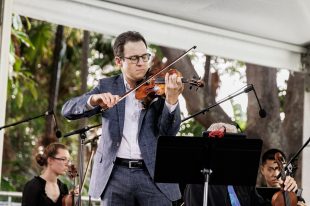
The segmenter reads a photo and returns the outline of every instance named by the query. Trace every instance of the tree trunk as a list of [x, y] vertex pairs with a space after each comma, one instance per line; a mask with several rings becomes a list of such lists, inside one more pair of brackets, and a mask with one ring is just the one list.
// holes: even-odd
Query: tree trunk
[[[214, 87], [216, 81], [208, 81], [210, 86], [199, 89], [196, 92], [195, 89], [190, 90], [188, 85], [187, 87], [185, 84], [185, 88], [182, 94], [186, 101], [186, 106], [189, 114], [193, 114], [198, 112], [202, 110], [215, 103], [215, 93], [217, 86]], [[218, 106], [213, 108], [208, 112], [205, 113], [205, 115], [201, 114], [196, 116], [194, 119], [206, 128], [208, 128], [212, 123], [221, 121], [222, 122], [226, 122], [230, 123], [232, 122], [230, 118], [223, 110], [220, 106]], [[187, 56], [171, 66], [181, 72], [184, 78], [188, 79], [192, 79], [194, 77], [199, 77], [193, 66], [189, 57]], [[184, 53], [184, 51], [176, 49], [173, 49], [165, 47], [160, 47], [163, 54], [168, 60], [170, 62], [178, 57]], [[210, 79], [208, 75], [210, 70], [210, 59], [208, 56], [206, 59], [205, 73], [203, 79], [204, 80]]]
[[259, 117], [259, 107], [257, 101], [253, 92], [250, 92], [248, 96], [247, 121], [247, 127], [246, 132], [249, 138], [261, 138], [264, 142], [263, 147], [263, 151], [271, 147], [278, 148], [283, 148], [282, 140], [284, 137], [281, 127], [281, 122], [279, 113], [280, 109], [280, 104], [278, 96], [278, 92], [276, 80], [277, 70], [273, 68], [268, 68], [261, 66], [251, 64], [247, 64], [246, 76], [248, 84], [253, 84], [259, 100], [262, 106], [266, 111], [268, 115], [264, 118]]
[[[262, 66], [247, 64], [247, 68], [246, 73], [248, 82], [254, 85], [257, 94], [262, 106], [267, 111], [267, 117], [262, 119], [258, 114], [259, 108], [253, 92], [248, 97], [249, 99], [247, 113], [247, 128], [246, 132], [249, 138], [261, 138], [263, 141], [263, 148], [262, 152], [272, 148], [276, 148], [282, 150], [288, 157], [296, 153], [302, 144], [303, 118], [303, 104], [304, 74], [300, 74], [296, 73], [290, 76], [288, 80], [284, 106], [283, 110], [285, 114], [285, 119], [281, 122], [280, 115], [281, 110], [276, 80], [277, 76], [277, 70], [273, 68], [267, 68]], [[297, 170], [296, 180], [299, 186], [300, 184], [300, 170]]]
[[[304, 74], [295, 72], [294, 74], [290, 74], [287, 85], [286, 98], [285, 96], [284, 106], [285, 118], [283, 122], [283, 130], [286, 135], [286, 140], [285, 142], [287, 146], [285, 152], [289, 160], [299, 149], [302, 145], [303, 131], [303, 125], [304, 91], [304, 80], [305, 76]], [[301, 185], [301, 169], [296, 170], [296, 175], [295, 179], [298, 185]], [[301, 154], [298, 160], [298, 167], [301, 168]]]
[[[87, 84], [88, 70], [88, 66], [89, 48], [90, 36], [89, 31], [84, 31], [83, 34], [82, 55], [82, 60], [81, 77], [81, 93], [86, 93], [87, 91]], [[82, 118], [80, 121], [80, 127], [85, 127], [87, 123], [87, 118]]]
[[[52, 111], [51, 110], [55, 112], [55, 119], [57, 115], [56, 112], [56, 108], [59, 90], [60, 77], [61, 71], [61, 65], [64, 54], [65, 47], [63, 47], [64, 43], [63, 42], [63, 35], [64, 27], [58, 24], [55, 39], [55, 45], [53, 53], [53, 60], [51, 70], [52, 68], [51, 77], [51, 81], [49, 95], [49, 111]], [[49, 145], [52, 142], [57, 141], [57, 139], [55, 135], [55, 123], [52, 115], [48, 115], [46, 118], [46, 122], [45, 127], [46, 129], [44, 137], [42, 139], [42, 145], [45, 146]]]

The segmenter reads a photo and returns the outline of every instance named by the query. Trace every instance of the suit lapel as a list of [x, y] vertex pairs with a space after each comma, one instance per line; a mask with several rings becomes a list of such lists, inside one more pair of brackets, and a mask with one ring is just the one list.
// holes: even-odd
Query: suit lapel
[[[121, 136], [123, 133], [124, 122], [125, 112], [125, 99], [121, 101], [116, 105], [116, 107], [119, 120], [119, 124], [120, 132]], [[123, 77], [123, 75], [120, 75], [115, 82], [115, 94], [117, 94], [121, 96], [125, 94], [126, 91], [125, 88]]]
[[138, 140], [141, 135], [139, 135], [140, 133], [141, 128], [143, 120], [147, 111], [147, 109], [142, 109], [140, 114], [138, 128]]

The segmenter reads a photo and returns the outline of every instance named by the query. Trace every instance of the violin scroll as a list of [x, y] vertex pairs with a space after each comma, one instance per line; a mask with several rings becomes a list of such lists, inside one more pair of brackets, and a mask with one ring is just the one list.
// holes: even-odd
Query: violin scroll
[[77, 168], [76, 168], [74, 164], [70, 164], [68, 169], [67, 174], [70, 179], [73, 179], [78, 176]]
[[[64, 196], [62, 199], [62, 206], [74, 206], [74, 202], [75, 202], [74, 198], [75, 196], [74, 192], [75, 186], [74, 189], [70, 190], [69, 194]], [[74, 181], [75, 179], [78, 175], [77, 169], [76, 169], [75, 165], [71, 164], [68, 169], [67, 174], [69, 178], [73, 180], [74, 183], [75, 181]], [[76, 184], [72, 184], [74, 185]]]
[[281, 179], [283, 180], [283, 184], [281, 186], [281, 190], [275, 193], [272, 198], [272, 206], [297, 206], [297, 197], [295, 193], [293, 192], [284, 191], [284, 185], [283, 185], [287, 174], [286, 174], [284, 170], [284, 166], [283, 166], [285, 163], [284, 159], [281, 153], [277, 152], [275, 155], [275, 160], [279, 168], [280, 172]]

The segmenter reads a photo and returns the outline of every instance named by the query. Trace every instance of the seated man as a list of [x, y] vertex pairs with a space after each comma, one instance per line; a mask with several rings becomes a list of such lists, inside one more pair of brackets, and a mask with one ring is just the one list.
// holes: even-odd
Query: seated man
[[[264, 201], [257, 193], [254, 186], [238, 186], [216, 185], [209, 185], [208, 190], [208, 206], [238, 206], [243, 205], [256, 206], [265, 205]], [[185, 189], [184, 194], [184, 200], [186, 206], [203, 206], [203, 202], [204, 184], [188, 184]], [[222, 123], [216, 123], [211, 125], [208, 129], [208, 131], [218, 131], [213, 134], [221, 133], [219, 131], [230, 133], [237, 133], [237, 128], [233, 125]]]
[[[279, 152], [286, 160], [285, 154], [280, 150], [276, 149], [268, 149], [262, 156], [262, 161], [260, 169], [262, 175], [265, 181], [265, 185], [262, 186], [271, 187], [281, 187], [282, 181], [281, 179], [277, 179], [278, 174], [279, 175], [280, 171], [278, 165], [275, 160], [275, 154]], [[284, 184], [287, 186], [284, 189], [288, 191], [292, 191], [296, 192], [298, 188], [296, 182], [293, 177], [289, 176], [287, 176]], [[302, 197], [298, 197], [298, 201], [297, 205], [300, 206], [306, 206], [306, 205]], [[269, 199], [266, 201], [270, 201]]]

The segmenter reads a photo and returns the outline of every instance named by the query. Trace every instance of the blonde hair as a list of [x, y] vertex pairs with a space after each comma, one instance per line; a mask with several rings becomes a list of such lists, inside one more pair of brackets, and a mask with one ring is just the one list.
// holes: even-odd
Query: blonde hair
[[237, 133], [237, 129], [235, 125], [230, 124], [221, 122], [217, 122], [219, 123], [213, 123], [207, 130], [207, 131], [211, 131], [218, 130], [222, 128], [225, 128], [226, 132], [231, 133]]

